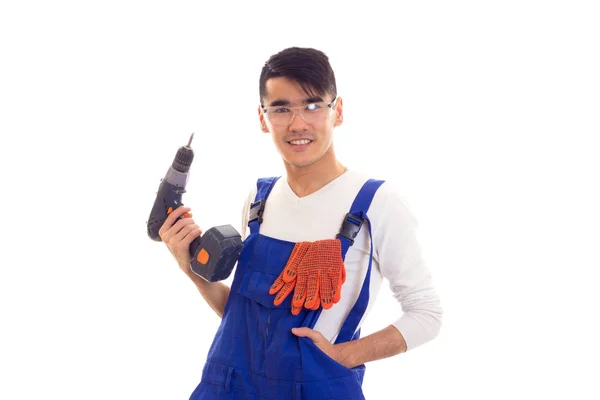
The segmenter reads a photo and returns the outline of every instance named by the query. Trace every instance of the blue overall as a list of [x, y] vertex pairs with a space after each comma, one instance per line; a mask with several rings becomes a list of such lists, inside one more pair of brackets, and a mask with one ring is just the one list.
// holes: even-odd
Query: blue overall
[[[209, 352], [200, 383], [191, 395], [190, 400], [354, 400], [365, 399], [361, 389], [365, 368], [364, 364], [349, 370], [322, 352], [309, 338], [295, 336], [291, 331], [293, 327], [314, 327], [322, 309], [314, 310], [303, 309], [297, 316], [291, 313], [292, 293], [278, 306], [273, 305], [274, 295], [269, 294], [270, 287], [285, 267], [295, 243], [272, 238], [258, 233], [265, 202], [277, 178], [262, 178], [257, 181], [257, 193], [251, 211], [259, 204], [262, 208], [249, 219], [250, 235], [245, 239], [221, 322]], [[343, 259], [361, 225], [361, 220], [369, 222], [366, 214], [373, 198], [382, 181], [368, 180], [356, 197], [342, 227], [350, 227], [351, 235], [344, 234], [344, 228], [337, 237], [341, 239]], [[336, 341], [340, 343], [360, 338], [360, 330], [356, 330], [368, 304], [373, 245], [371, 240], [371, 251], [367, 273], [359, 296], [343, 325]], [[371, 235], [371, 225], [367, 223], [368, 228]]]

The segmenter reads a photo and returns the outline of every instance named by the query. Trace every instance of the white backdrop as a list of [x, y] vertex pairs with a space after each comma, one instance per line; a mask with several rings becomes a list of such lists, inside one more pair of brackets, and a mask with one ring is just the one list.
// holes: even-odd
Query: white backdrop
[[[203, 228], [230, 223], [239, 229], [241, 205], [249, 187], [258, 176], [281, 174], [283, 166], [268, 136], [260, 132], [257, 118], [258, 76], [268, 56], [288, 46], [312, 46], [327, 52], [337, 75], [339, 93], [345, 100], [345, 124], [334, 133], [338, 155], [345, 164], [396, 184], [419, 219], [422, 244], [445, 310], [443, 330], [435, 340], [404, 355], [368, 364], [364, 387], [367, 399], [464, 399], [599, 398], [598, 377], [599, 344], [597, 276], [599, 239], [598, 149], [600, 97], [599, 14], [590, 1], [473, 1], [389, 3], [381, 1], [356, 4], [342, 1], [258, 2], [105, 1], [101, 2], [3, 2], [0, 8], [0, 161], [3, 175], [0, 268], [0, 399], [187, 399], [199, 379], [204, 359], [219, 320], [175, 264], [165, 246], [146, 237], [146, 221], [160, 181], [178, 149], [193, 131], [196, 155], [185, 200]], [[392, 322], [400, 309], [385, 286], [362, 334], [372, 333]]]

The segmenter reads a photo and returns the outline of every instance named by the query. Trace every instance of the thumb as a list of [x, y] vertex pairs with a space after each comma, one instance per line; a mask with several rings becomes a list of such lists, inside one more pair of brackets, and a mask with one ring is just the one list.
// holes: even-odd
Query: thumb
[[320, 336], [318, 332], [306, 327], [302, 327], [300, 328], [294, 328], [292, 329], [292, 333], [300, 337], [306, 337], [310, 339], [314, 342], [317, 342], [320, 338]]

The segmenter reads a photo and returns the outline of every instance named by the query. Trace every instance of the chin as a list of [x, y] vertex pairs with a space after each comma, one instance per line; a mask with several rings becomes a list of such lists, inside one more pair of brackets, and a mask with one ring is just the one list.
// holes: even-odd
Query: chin
[[295, 157], [291, 156], [293, 157], [288, 157], [284, 158], [285, 162], [290, 165], [297, 168], [302, 168], [307, 167], [317, 162], [319, 160], [316, 158], [309, 158], [311, 159]]

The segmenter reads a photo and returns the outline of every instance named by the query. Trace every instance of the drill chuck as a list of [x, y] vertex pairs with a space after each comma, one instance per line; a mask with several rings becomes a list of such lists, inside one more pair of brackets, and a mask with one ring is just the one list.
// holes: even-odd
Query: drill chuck
[[194, 158], [194, 153], [191, 147], [190, 148], [194, 133], [192, 133], [187, 146], [183, 147], [183, 146], [179, 148], [174, 159], [172, 164], [172, 168], [179, 172], [184, 173], [188, 173], [192, 162]]

